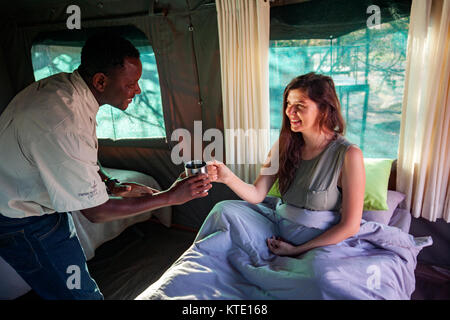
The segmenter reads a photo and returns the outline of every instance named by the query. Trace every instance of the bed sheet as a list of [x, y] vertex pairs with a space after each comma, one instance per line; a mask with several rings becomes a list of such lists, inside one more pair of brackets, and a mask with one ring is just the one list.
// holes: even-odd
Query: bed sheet
[[[225, 201], [216, 205], [206, 219], [191, 247], [165, 272], [161, 278], [139, 295], [136, 299], [235, 299], [239, 300], [268, 299], [409, 299], [415, 288], [414, 272], [417, 256], [421, 249], [432, 244], [431, 237], [414, 237], [397, 227], [383, 225], [379, 223], [363, 221], [357, 234], [337, 244], [314, 249], [296, 257], [283, 257], [272, 254], [267, 248], [266, 239], [276, 234], [298, 245], [317, 236], [339, 221], [340, 217], [336, 213], [301, 210], [283, 207], [279, 200], [266, 198], [265, 203], [254, 205], [241, 201]], [[403, 220], [403, 228], [409, 227]], [[296, 220], [297, 215], [304, 217]], [[402, 212], [396, 217], [403, 217]]]

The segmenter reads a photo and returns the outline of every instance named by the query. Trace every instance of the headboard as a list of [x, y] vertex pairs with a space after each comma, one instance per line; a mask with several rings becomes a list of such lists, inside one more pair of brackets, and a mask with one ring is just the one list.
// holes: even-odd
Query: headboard
[[389, 180], [388, 185], [388, 190], [396, 190], [396, 186], [397, 168], [397, 159], [395, 159], [392, 164]]

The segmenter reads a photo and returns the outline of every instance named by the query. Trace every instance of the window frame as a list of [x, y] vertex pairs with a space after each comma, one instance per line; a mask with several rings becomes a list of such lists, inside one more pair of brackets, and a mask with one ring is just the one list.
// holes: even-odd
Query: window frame
[[[359, 121], [361, 125], [361, 132], [357, 133], [358, 132], [350, 131], [354, 135], [359, 136], [359, 142], [351, 140], [360, 147], [365, 154], [365, 157], [370, 158], [389, 158], [393, 159], [397, 158], [397, 155], [387, 154], [384, 155], [378, 154], [380, 150], [370, 150], [370, 145], [369, 140], [370, 132], [374, 130], [373, 128], [368, 131], [369, 121], [369, 110], [371, 105], [368, 101], [361, 109], [362, 113], [362, 117]], [[348, 120], [349, 115], [348, 106], [344, 111], [344, 94], [341, 100], [341, 94], [346, 92], [347, 87], [360, 87], [352, 91], [353, 93], [357, 92], [366, 94], [365, 95], [364, 99], [368, 99], [368, 78], [366, 79], [366, 83], [359, 83], [351, 85], [347, 85], [339, 84], [334, 78], [333, 71], [331, 76], [335, 82], [336, 90], [341, 106], [341, 112], [346, 124], [346, 128], [345, 137], [349, 132], [349, 123], [352, 122]], [[341, 36], [346, 36], [354, 32], [366, 30], [366, 35], [370, 34], [369, 39], [373, 38], [372, 37], [370, 28], [361, 28], [339, 36], [338, 41]], [[272, 42], [283, 41], [294, 41], [301, 40], [299, 41], [310, 40], [308, 39], [295, 39], [287, 39], [277, 40], [271, 39], [271, 48], [272, 46]], [[398, 153], [400, 134], [400, 128], [396, 135], [397, 143], [397, 148], [396, 153]], [[272, 99], [271, 97], [270, 112], [270, 125], [272, 130]], [[312, 70], [308, 70], [303, 73], [316, 72], [330, 76], [330, 74]], [[311, 40], [332, 41], [337, 39], [331, 38], [329, 39], [309, 39]], [[397, 95], [401, 101], [404, 97], [404, 92], [403, 91], [401, 96]], [[397, 20], [406, 19], [407, 17], [409, 25], [409, 16], [405, 17], [402, 17]], [[401, 123], [401, 110], [399, 116], [399, 120]], [[269, 76], [272, 71], [269, 65]], [[281, 123], [279, 128], [273, 128], [276, 129], [281, 130]], [[392, 23], [393, 20], [391, 20], [385, 23]], [[406, 45], [403, 51], [407, 50]], [[387, 114], [392, 112], [386, 111]], [[333, 48], [332, 44], [329, 48]], [[366, 45], [366, 50], [369, 50]], [[271, 92], [272, 94], [272, 88], [270, 88]], [[335, 54], [332, 51], [331, 54]]]
[[[71, 47], [83, 47], [79, 45], [80, 41], [84, 41], [90, 35], [101, 31], [112, 30], [117, 30], [124, 33], [124, 37], [127, 38], [127, 32], [134, 32], [134, 34], [139, 34], [144, 37], [138, 39], [143, 44], [153, 48], [152, 44], [148, 36], [138, 26], [130, 24], [123, 25], [108, 27], [89, 27], [78, 30], [61, 30], [40, 32], [32, 41], [31, 49], [36, 45], [57, 45]], [[170, 146], [167, 139], [167, 129], [164, 127], [165, 137], [160, 136], [144, 138], [120, 138], [115, 140], [111, 138], [98, 138], [99, 147], [131, 147], [157, 149], [165, 149], [170, 150]], [[158, 73], [159, 88], [161, 96], [161, 102], [164, 125], [167, 126], [166, 119], [165, 109], [163, 106], [163, 102], [161, 90], [161, 85], [160, 74], [158, 70], [158, 63], [156, 63], [156, 70]], [[128, 38], [136, 47], [140, 47], [133, 40]], [[36, 81], [34, 73], [34, 66], [33, 69], [33, 77]], [[72, 40], [66, 40], [65, 36], [70, 39]], [[157, 60], [157, 56], [155, 53], [155, 60]]]

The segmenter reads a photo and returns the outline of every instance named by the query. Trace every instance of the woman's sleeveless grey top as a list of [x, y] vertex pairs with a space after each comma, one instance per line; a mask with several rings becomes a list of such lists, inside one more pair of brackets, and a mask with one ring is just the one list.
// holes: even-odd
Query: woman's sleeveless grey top
[[296, 171], [294, 179], [286, 192], [282, 196], [283, 202], [294, 206], [311, 210], [318, 210], [340, 211], [342, 198], [341, 193], [337, 186], [337, 184], [343, 163], [346, 151], [351, 144], [343, 136], [338, 136], [335, 140], [331, 141], [328, 145], [319, 155], [312, 159], [308, 160], [301, 160], [299, 167]]

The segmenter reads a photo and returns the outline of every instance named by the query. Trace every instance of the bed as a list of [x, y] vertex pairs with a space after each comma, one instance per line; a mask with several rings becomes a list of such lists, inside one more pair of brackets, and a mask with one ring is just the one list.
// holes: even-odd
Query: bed
[[[164, 274], [138, 296], [137, 300], [181, 299], [186, 300], [255, 300], [324, 299], [403, 300], [410, 299], [415, 289], [415, 270], [418, 253], [425, 247], [432, 245], [432, 237], [414, 237], [408, 233], [411, 221], [411, 213], [398, 207], [405, 195], [395, 191], [395, 164], [388, 187], [388, 216], [364, 210], [359, 233], [336, 245], [316, 248], [296, 257], [282, 257], [272, 254], [267, 248], [266, 239], [276, 234], [297, 244], [308, 241], [339, 221], [332, 212], [307, 212], [303, 209], [288, 207], [277, 198], [268, 196], [261, 204], [254, 205], [243, 201], [235, 200], [218, 203], [209, 214], [192, 244]], [[306, 221], [295, 221], [296, 210], [304, 210], [302, 214], [312, 218]], [[275, 221], [274, 211], [283, 212], [281, 220]], [[303, 232], [305, 225], [312, 233]], [[294, 215], [285, 214], [294, 209]]]
[[[272, 199], [268, 197], [263, 203], [256, 205], [234, 200], [217, 204], [205, 221], [194, 242], [186, 252], [154, 283], [138, 296], [136, 300], [157, 299], [219, 300], [312, 299], [387, 299], [391, 300], [410, 299], [415, 287], [414, 271], [418, 254], [422, 248], [433, 244], [430, 237], [414, 237], [405, 232], [409, 228], [410, 214], [406, 210], [396, 209], [390, 226], [377, 222], [363, 220], [358, 235], [350, 238], [336, 245], [313, 249], [297, 257], [281, 257], [270, 253], [264, 240], [276, 233], [273, 223], [267, 218], [278, 204], [278, 199]], [[292, 242], [303, 243], [293, 224], [287, 224], [286, 229]], [[316, 221], [318, 228], [327, 228], [322, 221]]]

